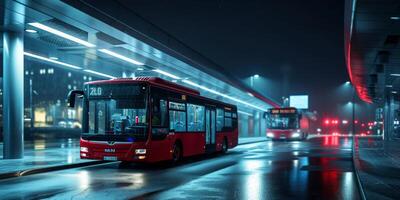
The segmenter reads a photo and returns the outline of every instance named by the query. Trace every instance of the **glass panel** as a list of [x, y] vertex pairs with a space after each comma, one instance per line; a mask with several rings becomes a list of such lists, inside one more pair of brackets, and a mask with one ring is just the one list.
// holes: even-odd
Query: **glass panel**
[[204, 106], [200, 106], [191, 104], [187, 104], [188, 123], [188, 131], [204, 131], [205, 127], [204, 126]]
[[153, 105], [152, 112], [152, 125], [155, 126], [163, 127], [167, 127], [167, 101], [165, 100], [154, 100]]
[[216, 123], [215, 110], [212, 110], [211, 113], [211, 143], [214, 144], [215, 142], [215, 133]]
[[295, 129], [299, 128], [299, 122], [298, 115], [294, 114], [269, 114], [267, 117], [267, 127], [271, 129]]
[[170, 111], [170, 130], [173, 130], [177, 132], [185, 132], [186, 130], [186, 112], [171, 110]]
[[169, 102], [169, 109], [178, 110], [185, 111], [185, 103]]
[[225, 118], [225, 123], [224, 121], [225, 127], [232, 127], [232, 118]]
[[129, 135], [133, 136], [144, 137], [146, 133], [148, 123], [147, 120], [147, 114], [146, 101], [144, 96], [131, 99], [112, 99], [90, 100], [89, 103], [89, 133], [93, 135]]
[[89, 101], [89, 133], [93, 133], [97, 132], [95, 127], [95, 120], [96, 106], [96, 102], [91, 101], [90, 103]]
[[222, 109], [217, 109], [217, 118], [216, 129], [217, 131], [221, 131], [224, 125], [224, 113]]
[[206, 144], [209, 144], [210, 142], [210, 137], [211, 139], [210, 134], [211, 134], [210, 131], [210, 110], [207, 109], [206, 112]]

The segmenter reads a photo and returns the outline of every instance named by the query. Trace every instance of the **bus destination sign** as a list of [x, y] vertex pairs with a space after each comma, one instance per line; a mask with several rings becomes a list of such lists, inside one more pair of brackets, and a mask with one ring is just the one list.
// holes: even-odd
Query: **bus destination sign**
[[137, 85], [132, 85], [108, 84], [104, 84], [94, 85], [90, 84], [88, 87], [87, 93], [90, 98], [104, 98], [115, 97], [134, 96], [142, 94], [143, 94], [147, 87], [143, 86]]
[[292, 114], [297, 113], [297, 110], [294, 108], [276, 108], [274, 109], [270, 109], [270, 113], [275, 114]]

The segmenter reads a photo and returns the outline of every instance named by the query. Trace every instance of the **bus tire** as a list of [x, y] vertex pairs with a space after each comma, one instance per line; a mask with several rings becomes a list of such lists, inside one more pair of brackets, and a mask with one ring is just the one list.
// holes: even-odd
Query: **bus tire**
[[175, 142], [173, 148], [172, 157], [172, 161], [173, 163], [177, 163], [182, 160], [183, 151], [182, 146], [180, 142]]
[[225, 136], [222, 146], [222, 152], [223, 154], [227, 152], [228, 150], [228, 142], [226, 137]]

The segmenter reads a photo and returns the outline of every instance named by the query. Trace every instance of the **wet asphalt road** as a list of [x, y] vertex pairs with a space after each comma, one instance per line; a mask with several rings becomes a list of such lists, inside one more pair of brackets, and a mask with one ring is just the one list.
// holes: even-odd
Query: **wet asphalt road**
[[118, 163], [110, 163], [94, 166], [34, 175], [0, 181], [0, 199], [123, 199], [360, 199], [352, 166], [351, 149], [351, 138], [321, 137], [299, 142], [262, 142], [238, 146], [224, 155], [214, 155], [198, 157], [187, 159], [180, 165], [171, 167], [165, 164], [154, 165], [132, 165], [128, 167], [119, 167]]

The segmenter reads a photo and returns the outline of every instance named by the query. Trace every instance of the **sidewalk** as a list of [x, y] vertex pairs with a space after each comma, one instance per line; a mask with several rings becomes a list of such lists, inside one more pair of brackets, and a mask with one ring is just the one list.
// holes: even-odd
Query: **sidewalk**
[[90, 160], [81, 160], [79, 153], [79, 139], [65, 139], [63, 140], [48, 142], [44, 140], [35, 140], [31, 142], [25, 142], [25, 153], [23, 159], [3, 159], [3, 145], [4, 144], [0, 143], [0, 177], [15, 176], [16, 173], [26, 172], [26, 170], [40, 169], [58, 166], [73, 165], [84, 163], [94, 162]]
[[[44, 171], [48, 168], [56, 168], [58, 169], [90, 164], [100, 162], [98, 161], [80, 159], [79, 150], [79, 139], [62, 139], [50, 142], [43, 140], [33, 140], [35, 141], [25, 143], [25, 154], [23, 159], [7, 159], [3, 160], [3, 144], [0, 142], [0, 179], [18, 176], [23, 173], [32, 173], [29, 171]], [[239, 144], [245, 144], [257, 142], [266, 141], [266, 137], [249, 137], [247, 138], [239, 138]]]
[[358, 138], [356, 141], [355, 165], [359, 172], [360, 180], [367, 199], [400, 199], [400, 148], [399, 141], [384, 141], [380, 138]]

